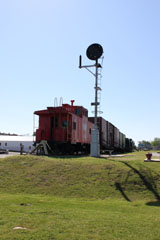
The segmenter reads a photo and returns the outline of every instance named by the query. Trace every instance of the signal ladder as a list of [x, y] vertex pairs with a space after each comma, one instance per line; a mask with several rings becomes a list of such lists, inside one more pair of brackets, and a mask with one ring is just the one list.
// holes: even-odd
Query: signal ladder
[[[97, 96], [97, 100], [99, 104], [97, 107], [97, 112], [98, 116], [96, 117], [100, 117], [100, 116], [103, 112], [101, 110], [101, 104], [100, 106], [101, 99], [101, 95], [102, 87], [101, 89], [102, 75], [102, 71], [103, 61], [104, 57], [101, 58], [101, 62], [100, 66], [102, 66], [98, 68], [98, 89]], [[99, 121], [97, 118], [97, 125], [99, 129]], [[93, 115], [95, 112], [96, 111], [92, 111]]]

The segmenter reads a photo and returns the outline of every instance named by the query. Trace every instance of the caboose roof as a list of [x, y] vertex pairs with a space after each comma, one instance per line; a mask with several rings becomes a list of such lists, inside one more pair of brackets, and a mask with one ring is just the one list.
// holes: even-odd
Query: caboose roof
[[47, 107], [47, 109], [43, 110], [39, 110], [34, 112], [34, 114], [39, 115], [47, 115], [53, 113], [59, 113], [59, 112], [63, 113], [67, 113], [67, 110], [65, 108], [61, 107]]
[[47, 107], [47, 109], [43, 110], [39, 110], [34, 112], [35, 115], [48, 115], [54, 113], [68, 113], [75, 114], [76, 109], [80, 109], [84, 111], [82, 112], [86, 112], [88, 115], [88, 110], [86, 109], [82, 106], [75, 106], [67, 104], [63, 104], [62, 106], [58, 107]]

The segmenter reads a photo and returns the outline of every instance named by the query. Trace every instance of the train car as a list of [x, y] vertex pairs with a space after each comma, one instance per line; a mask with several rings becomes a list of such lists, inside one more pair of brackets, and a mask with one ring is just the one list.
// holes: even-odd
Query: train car
[[105, 124], [107, 124], [108, 132], [108, 148], [112, 150], [114, 150], [114, 125], [112, 123], [108, 122]]
[[[100, 148], [102, 150], [109, 149], [109, 144], [108, 129], [108, 123], [104, 118], [100, 117], [98, 117], [97, 120], [97, 124], [99, 131]], [[94, 117], [89, 117], [88, 120], [93, 123], [94, 123]]]
[[42, 140], [46, 140], [52, 149], [56, 152], [68, 153], [72, 153], [75, 151], [80, 151], [89, 152], [91, 139], [91, 130], [94, 124], [88, 121], [88, 110], [81, 106], [73, 106], [74, 101], [72, 99], [71, 104], [64, 104], [60, 107], [49, 107], [45, 110], [35, 111], [34, 114], [39, 116], [39, 127], [36, 131], [36, 142], [38, 143]]
[[[102, 117], [98, 117], [97, 120], [97, 125], [99, 129], [100, 143], [100, 150], [104, 152], [106, 150], [118, 150], [119, 148], [119, 131], [114, 125], [103, 118]], [[93, 124], [94, 122], [94, 117], [90, 117], [88, 118]]]
[[114, 126], [114, 149], [117, 150], [120, 148], [120, 142], [119, 137], [120, 139], [119, 129]]
[[119, 141], [120, 139], [119, 145], [119, 149], [121, 152], [125, 152], [125, 146], [126, 142], [125, 141], [126, 137], [125, 134], [124, 134], [120, 132], [119, 133]]
[[127, 152], [131, 152], [132, 151], [134, 147], [134, 143], [132, 139], [126, 138], [125, 141], [125, 151]]
[[[91, 129], [93, 129], [94, 123], [94, 117], [88, 117], [88, 110], [81, 106], [75, 106], [73, 100], [71, 100], [71, 105], [65, 104], [59, 107], [48, 107], [44, 110], [35, 111], [34, 114], [39, 116], [39, 126], [36, 132], [36, 143], [40, 143], [44, 139], [49, 145], [55, 153], [66, 153], [83, 152], [88, 153], [90, 152], [91, 136]], [[97, 124], [99, 129], [100, 143], [100, 149], [103, 153], [106, 150], [120, 151], [123, 152], [126, 150], [131, 151], [132, 147], [132, 143], [131, 139], [127, 140], [124, 134], [120, 132], [118, 128], [108, 121], [101, 117], [97, 117]]]

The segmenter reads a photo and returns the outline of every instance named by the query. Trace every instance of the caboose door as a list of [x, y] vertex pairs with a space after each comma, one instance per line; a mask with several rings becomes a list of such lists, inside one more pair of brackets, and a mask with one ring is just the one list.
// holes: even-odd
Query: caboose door
[[67, 140], [68, 142], [72, 142], [72, 116], [68, 114], [67, 117], [67, 124], [68, 122], [67, 127]]
[[54, 127], [54, 117], [51, 117], [50, 120], [50, 141], [51, 141], [55, 140], [53, 139], [54, 133], [53, 131]]

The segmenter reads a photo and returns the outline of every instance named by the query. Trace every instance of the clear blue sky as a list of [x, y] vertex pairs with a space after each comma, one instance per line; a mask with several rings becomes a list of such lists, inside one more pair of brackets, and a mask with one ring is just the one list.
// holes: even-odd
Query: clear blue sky
[[84, 69], [78, 69], [78, 59], [80, 54], [83, 55], [83, 64], [93, 64], [85, 55], [88, 46], [93, 43], [98, 43], [102, 45], [104, 50], [104, 56], [101, 101], [102, 116], [111, 122], [129, 137], [134, 139], [136, 142], [142, 140], [151, 140], [155, 137], [160, 137], [160, 113], [159, 109], [160, 93], [160, 0], [154, 0], [66, 0], [6, 0], [0, 2], [0, 98], [1, 104], [0, 131], [22, 134], [28, 133], [32, 134], [33, 124], [33, 111], [43, 109], [54, 104], [54, 97], [58, 98], [63, 97], [63, 103], [69, 103], [71, 99], [75, 99], [75, 104], [85, 106], [89, 111], [89, 115], [92, 115], [90, 103], [94, 101], [94, 77]]

